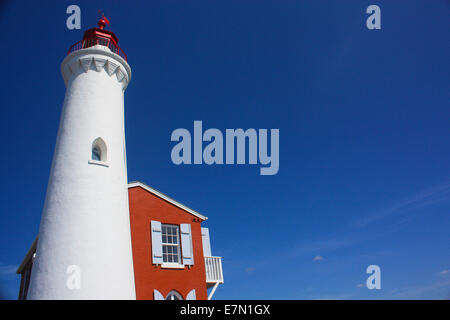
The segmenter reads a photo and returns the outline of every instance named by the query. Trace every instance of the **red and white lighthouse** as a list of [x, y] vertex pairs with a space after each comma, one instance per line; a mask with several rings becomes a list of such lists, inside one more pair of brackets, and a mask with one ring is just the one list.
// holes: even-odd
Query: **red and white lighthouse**
[[27, 299], [136, 299], [130, 228], [124, 124], [124, 92], [131, 78], [131, 70], [124, 52], [120, 49], [116, 35], [104, 27], [109, 22], [103, 17], [99, 22], [99, 27], [87, 30], [82, 40], [71, 47], [61, 66], [66, 91], [39, 232], [39, 238]]

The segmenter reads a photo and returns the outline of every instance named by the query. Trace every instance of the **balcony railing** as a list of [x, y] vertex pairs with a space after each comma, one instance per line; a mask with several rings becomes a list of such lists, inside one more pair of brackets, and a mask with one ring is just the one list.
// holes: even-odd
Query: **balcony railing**
[[99, 37], [95, 37], [93, 38], [89, 38], [81, 40], [76, 43], [69, 48], [68, 53], [69, 54], [73, 52], [78, 50], [88, 48], [97, 45], [101, 45], [107, 47], [114, 53], [120, 56], [126, 61], [127, 61], [127, 57], [123, 50], [112, 40], [104, 38]]
[[206, 282], [209, 283], [223, 283], [223, 275], [221, 257], [205, 257], [206, 278]]

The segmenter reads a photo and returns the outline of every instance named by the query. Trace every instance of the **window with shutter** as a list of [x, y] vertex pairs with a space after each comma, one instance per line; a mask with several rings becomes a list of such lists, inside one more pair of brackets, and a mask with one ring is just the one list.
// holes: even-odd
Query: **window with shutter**
[[189, 224], [182, 224], [180, 225], [181, 235], [182, 254], [183, 258], [183, 264], [188, 265], [194, 265], [193, 248], [192, 244], [191, 225]]
[[162, 239], [163, 261], [165, 263], [176, 263], [181, 264], [180, 245], [179, 231], [179, 227], [176, 225], [162, 224]]
[[162, 242], [162, 229], [161, 222], [152, 220], [151, 223], [151, 230], [152, 252], [152, 260], [153, 264], [161, 264], [163, 263]]

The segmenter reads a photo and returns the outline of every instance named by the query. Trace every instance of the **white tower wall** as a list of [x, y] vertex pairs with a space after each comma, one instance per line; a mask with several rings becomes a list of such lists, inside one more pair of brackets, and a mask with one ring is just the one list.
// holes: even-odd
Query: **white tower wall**
[[[124, 92], [131, 78], [131, 70], [126, 61], [105, 47], [96, 46], [74, 52], [67, 56], [62, 63], [61, 68], [66, 87], [65, 97], [39, 233], [39, 239], [27, 299], [135, 299], [135, 290], [130, 229], [126, 163], [124, 123]], [[106, 144], [106, 162], [91, 161], [92, 145], [97, 138], [101, 138]]]

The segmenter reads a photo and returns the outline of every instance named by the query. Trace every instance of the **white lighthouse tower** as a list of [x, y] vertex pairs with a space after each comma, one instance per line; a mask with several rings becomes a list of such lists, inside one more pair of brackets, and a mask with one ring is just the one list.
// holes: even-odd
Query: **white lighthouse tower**
[[71, 47], [61, 66], [62, 73], [66, 87], [66, 91], [39, 233], [37, 249], [27, 299], [135, 299], [135, 292], [129, 214], [124, 124], [124, 92], [131, 78], [131, 70], [124, 53], [117, 45], [118, 40], [114, 33], [104, 29], [108, 22], [104, 16], [99, 22], [99, 27], [87, 30], [82, 40]]

